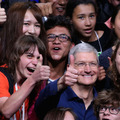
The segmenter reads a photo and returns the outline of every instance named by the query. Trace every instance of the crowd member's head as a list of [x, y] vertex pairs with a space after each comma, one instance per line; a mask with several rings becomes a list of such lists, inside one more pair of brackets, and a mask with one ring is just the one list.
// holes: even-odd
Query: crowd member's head
[[[11, 74], [15, 77], [18, 75], [19, 76], [23, 77], [23, 78], [25, 77], [26, 78], [34, 72], [37, 66], [38, 60], [41, 57], [43, 58], [43, 63], [44, 65], [47, 64], [46, 55], [46, 48], [43, 42], [39, 38], [32, 35], [23, 35], [22, 37], [21, 35], [15, 43], [11, 51], [8, 52], [8, 56], [9, 58], [6, 63], [8, 66], [8, 68]], [[41, 56], [40, 55], [41, 53]], [[27, 72], [28, 71], [30, 72]]]
[[87, 38], [91, 37], [92, 33], [93, 34], [96, 23], [97, 7], [95, 6], [97, 6], [95, 1], [93, 0], [69, 0], [67, 5], [66, 8], [66, 17], [69, 17], [71, 20], [74, 27], [75, 31], [79, 34], [80, 38], [84, 38], [84, 41], [86, 37]]
[[76, 115], [75, 114], [70, 108], [58, 107], [59, 108], [55, 108], [49, 111], [46, 115], [44, 119], [45, 120], [76, 120]]
[[52, 5], [53, 11], [52, 15], [53, 14], [55, 16], [60, 15], [64, 15], [65, 13], [65, 11], [68, 0], [45, 0], [45, 2], [53, 2], [53, 7]]
[[94, 104], [94, 109], [95, 113], [99, 120], [120, 120], [120, 95], [119, 91], [111, 90], [104, 90], [98, 93], [98, 97], [95, 99]]
[[111, 18], [111, 22], [113, 30], [113, 33], [115, 34], [113, 34], [115, 38], [114, 37], [115, 41], [118, 37], [120, 40], [120, 32], [119, 28], [120, 24], [120, 18], [119, 20], [120, 14], [120, 5], [119, 5], [115, 7]]
[[93, 86], [97, 79], [98, 75], [98, 65], [99, 63], [98, 58], [98, 54], [96, 49], [92, 46], [86, 43], [80, 43], [78, 44], [70, 50], [69, 57], [70, 59], [70, 55], [73, 55], [74, 57], [74, 68], [78, 70], [79, 71], [78, 82], [75, 83], [77, 84], [71, 87], [74, 89], [75, 89], [76, 85], [81, 86], [81, 85], [86, 86]]
[[1, 57], [0, 58], [2, 63], [5, 63], [5, 60], [7, 56], [8, 51], [10, 51], [10, 50], [17, 39], [20, 36], [24, 34], [27, 35], [34, 35], [38, 37], [45, 42], [45, 34], [44, 25], [43, 27], [41, 12], [38, 6], [31, 2], [17, 2], [9, 8], [7, 15], [7, 20], [2, 31], [1, 35], [0, 48], [0, 53]]
[[119, 4], [120, 4], [120, 0], [109, 0], [107, 1], [115, 7]]
[[48, 60], [51, 61], [51, 60], [53, 61], [57, 61], [66, 60], [67, 57], [70, 49], [72, 46], [72, 38], [71, 40], [72, 32], [72, 27], [70, 23], [70, 20], [66, 18], [63, 16], [54, 16], [56, 17], [52, 17], [48, 19], [45, 23], [45, 28], [47, 36], [47, 42], [48, 56]]
[[112, 63], [112, 64], [109, 69], [108, 72], [108, 73], [110, 77], [114, 82], [116, 88], [117, 87], [119, 90], [120, 88], [120, 41], [118, 41], [116, 45], [115, 51], [114, 49], [111, 59]]

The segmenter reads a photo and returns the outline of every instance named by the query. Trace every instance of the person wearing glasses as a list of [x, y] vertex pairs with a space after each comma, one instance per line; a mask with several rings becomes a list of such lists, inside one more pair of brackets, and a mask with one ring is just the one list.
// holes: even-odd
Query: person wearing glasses
[[97, 93], [95, 87], [94, 89], [94, 85], [97, 79], [99, 71], [98, 66], [99, 66], [98, 59], [98, 54], [96, 49], [92, 46], [87, 43], [81, 43], [75, 46], [76, 47], [71, 48], [69, 55], [69, 62], [68, 60], [69, 65], [65, 73], [60, 79], [53, 82], [49, 84], [42, 90], [41, 91], [35, 104], [35, 110], [39, 119], [43, 119], [47, 112], [54, 108], [58, 107], [62, 107], [71, 108], [73, 111], [77, 116], [77, 120], [97, 120], [96, 116], [94, 114], [93, 105], [93, 101], [96, 96], [97, 98]]
[[119, 91], [113, 90], [104, 90], [98, 93], [98, 97], [95, 99], [94, 104], [94, 109], [95, 113], [99, 120], [120, 120], [120, 95]]
[[72, 27], [70, 23], [69, 19], [68, 19], [63, 16], [53, 16], [55, 17], [50, 17], [44, 24], [47, 36], [47, 51], [48, 65], [49, 65], [51, 70], [49, 82], [55, 81], [56, 80], [60, 78], [64, 73], [66, 69], [68, 58], [68, 54], [70, 50], [70, 49], [73, 45], [72, 38], [71, 40], [72, 31]]

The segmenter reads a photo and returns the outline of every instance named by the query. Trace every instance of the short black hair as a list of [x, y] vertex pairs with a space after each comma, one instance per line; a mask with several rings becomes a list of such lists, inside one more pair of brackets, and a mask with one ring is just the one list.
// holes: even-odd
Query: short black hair
[[57, 26], [64, 27], [67, 29], [68, 29], [69, 32], [72, 38], [73, 32], [73, 28], [69, 18], [67, 18], [64, 16], [59, 15], [57, 16], [53, 16], [48, 18], [48, 19], [44, 24], [45, 29], [46, 31], [53, 28]]

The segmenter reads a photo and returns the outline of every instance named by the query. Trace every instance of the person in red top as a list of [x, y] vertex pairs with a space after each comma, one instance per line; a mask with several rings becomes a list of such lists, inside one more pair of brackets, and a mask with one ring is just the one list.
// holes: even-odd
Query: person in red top
[[46, 48], [43, 42], [37, 37], [30, 35], [24, 35], [19, 38], [16, 41], [11, 51], [8, 52], [9, 59], [8, 59], [6, 63], [8, 68], [5, 68], [5, 71], [8, 72], [12, 79], [14, 80], [13, 84], [14, 88], [12, 96], [9, 91], [9, 89], [10, 85], [7, 78], [3, 72], [0, 72], [0, 111], [2, 114], [0, 120], [10, 119], [10, 118], [14, 120], [27, 120], [27, 113], [29, 105], [29, 104], [31, 101], [30, 93], [32, 92], [33, 93], [37, 87], [36, 86], [42, 83], [42, 81], [46, 80], [49, 78], [50, 74], [50, 70], [49, 66], [45, 65], [47, 63], [46, 58]]

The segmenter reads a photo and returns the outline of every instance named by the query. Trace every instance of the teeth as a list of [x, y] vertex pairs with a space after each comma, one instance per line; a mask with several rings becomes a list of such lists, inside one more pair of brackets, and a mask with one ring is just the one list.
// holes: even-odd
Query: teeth
[[54, 48], [54, 50], [59, 50], [61, 48]]
[[65, 9], [63, 8], [56, 8], [60, 11], [63, 11]]
[[27, 67], [28, 71], [33, 72], [35, 71], [35, 68], [28, 68]]
[[91, 77], [91, 75], [84, 75], [84, 77]]

